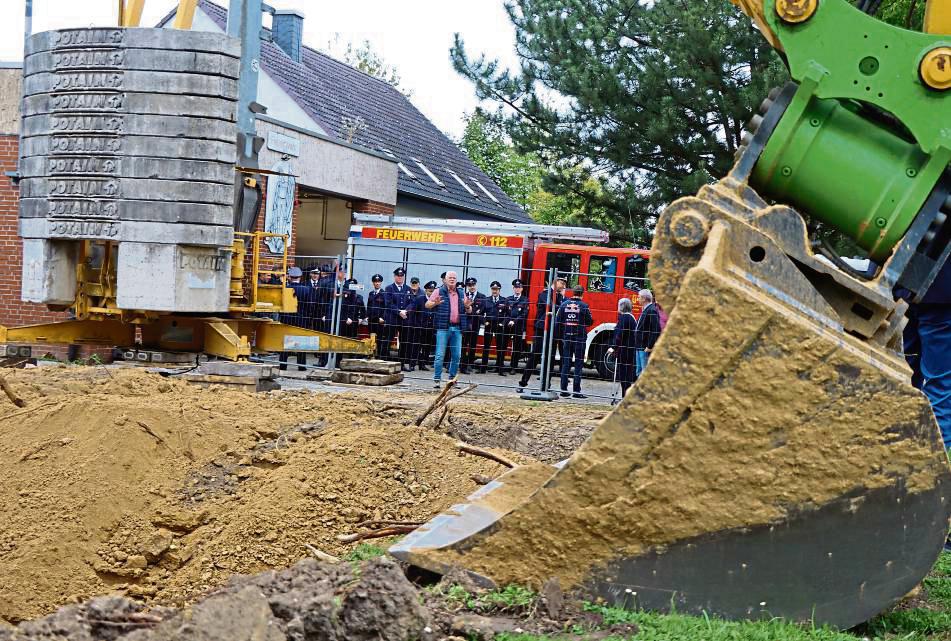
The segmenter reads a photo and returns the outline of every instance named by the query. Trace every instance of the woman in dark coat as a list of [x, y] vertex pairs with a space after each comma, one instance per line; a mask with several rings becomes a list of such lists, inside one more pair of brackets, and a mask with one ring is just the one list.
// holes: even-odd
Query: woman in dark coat
[[622, 398], [635, 380], [635, 331], [637, 322], [632, 313], [633, 306], [630, 299], [624, 298], [619, 301], [618, 308], [619, 316], [614, 331], [612, 346], [609, 350], [616, 355], [617, 381], [621, 384]]

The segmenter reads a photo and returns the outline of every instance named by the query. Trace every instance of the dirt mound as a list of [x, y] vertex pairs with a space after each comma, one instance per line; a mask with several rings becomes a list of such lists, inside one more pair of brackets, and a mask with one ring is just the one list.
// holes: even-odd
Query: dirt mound
[[312, 560], [303, 561], [288, 570], [232, 579], [227, 586], [186, 611], [160, 609], [144, 612], [139, 604], [117, 597], [100, 597], [85, 604], [66, 607], [43, 619], [23, 624], [16, 629], [0, 630], [0, 641], [47, 641], [51, 639], [118, 641], [252, 641], [374, 641], [378, 639], [420, 639], [427, 628], [428, 613], [422, 606], [416, 591], [406, 579], [395, 562], [379, 559], [358, 568], [348, 564], [320, 564]]
[[222, 389], [204, 389], [136, 370], [67, 367], [12, 371], [7, 380], [28, 403], [24, 409], [0, 405], [0, 577], [0, 620], [18, 621], [46, 614], [57, 606], [111, 591], [144, 600], [181, 605], [225, 581], [231, 575], [287, 566], [308, 554], [305, 543], [331, 554], [348, 550], [335, 536], [355, 531], [355, 523], [370, 519], [425, 520], [476, 490], [472, 474], [497, 476], [503, 468], [482, 458], [458, 457], [451, 438], [411, 426], [411, 420], [430, 395], [403, 395], [404, 406], [389, 409], [360, 396], [305, 392], [275, 392], [257, 395]]
[[454, 437], [478, 446], [501, 448], [520, 453], [546, 463], [555, 463], [569, 457], [590, 435], [607, 412], [605, 408], [589, 405], [557, 403], [494, 402], [487, 400], [478, 401], [460, 399], [453, 402], [453, 408], [444, 424], [448, 427], [447, 432]]

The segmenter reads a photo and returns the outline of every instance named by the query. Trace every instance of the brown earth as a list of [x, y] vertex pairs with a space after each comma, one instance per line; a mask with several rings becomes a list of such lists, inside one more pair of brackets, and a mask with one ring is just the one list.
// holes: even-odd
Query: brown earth
[[[562, 431], [557, 435], [551, 407], [469, 396], [455, 400], [439, 434], [431, 429], [435, 416], [416, 429], [411, 420], [433, 399], [429, 394], [403, 394], [394, 402], [381, 401], [381, 392], [337, 394], [304, 391], [251, 394], [218, 388], [205, 389], [137, 370], [96, 367], [40, 368], [5, 373], [10, 384], [27, 402], [26, 409], [0, 404], [0, 620], [14, 622], [43, 615], [63, 604], [110, 592], [155, 604], [181, 605], [224, 583], [230, 576], [286, 567], [309, 554], [305, 544], [334, 555], [353, 548], [335, 537], [357, 531], [356, 523], [371, 519], [425, 520], [477, 489], [471, 475], [498, 476], [504, 468], [483, 458], [458, 455], [453, 441], [460, 438], [484, 447], [505, 446], [549, 462], [562, 458], [590, 432], [604, 408], [566, 405], [561, 408]], [[521, 464], [532, 459], [509, 452], [499, 452]]]

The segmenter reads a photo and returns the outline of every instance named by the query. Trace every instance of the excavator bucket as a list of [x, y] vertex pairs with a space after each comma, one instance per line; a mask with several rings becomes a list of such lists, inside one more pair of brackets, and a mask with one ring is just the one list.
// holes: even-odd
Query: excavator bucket
[[[651, 281], [671, 316], [642, 376], [575, 454], [560, 466], [535, 465], [515, 468], [391, 547], [390, 553], [407, 563], [441, 574], [460, 567], [483, 586], [526, 584], [539, 588], [551, 579], [581, 595], [613, 606], [716, 615], [732, 619], [781, 618], [847, 628], [870, 618], [912, 590], [933, 566], [947, 533], [951, 508], [951, 471], [928, 400], [909, 384], [910, 372], [895, 347], [905, 307], [881, 291], [849, 279], [807, 251], [805, 223], [791, 208], [767, 206], [750, 188], [727, 179], [669, 207], [658, 222], [652, 254]], [[869, 319], [870, 299], [888, 313], [864, 336], [856, 328]]]

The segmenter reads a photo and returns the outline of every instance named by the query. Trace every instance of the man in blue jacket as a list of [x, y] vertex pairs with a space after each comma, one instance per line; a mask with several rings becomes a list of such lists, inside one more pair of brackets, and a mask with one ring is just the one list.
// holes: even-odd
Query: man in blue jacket
[[[581, 378], [584, 361], [588, 329], [593, 323], [593, 318], [589, 306], [582, 299], [584, 292], [584, 287], [576, 286], [573, 291], [573, 297], [565, 300], [560, 306], [556, 315], [555, 323], [560, 332], [562, 343], [561, 358], [561, 397], [571, 396], [582, 399], [587, 397], [581, 391]], [[567, 391], [568, 386], [569, 370], [574, 367], [573, 386], [573, 394]]]

